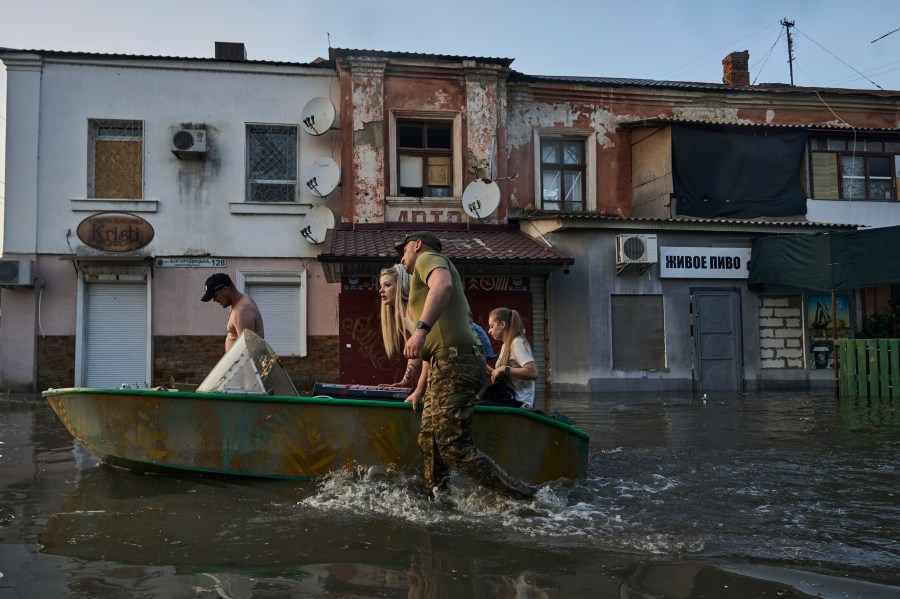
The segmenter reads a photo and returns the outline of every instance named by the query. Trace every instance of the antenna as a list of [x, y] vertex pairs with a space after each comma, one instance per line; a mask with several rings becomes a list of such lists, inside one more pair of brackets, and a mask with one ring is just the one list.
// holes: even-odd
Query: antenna
[[316, 136], [322, 135], [330, 129], [334, 121], [336, 114], [334, 106], [328, 98], [320, 97], [315, 97], [308, 102], [303, 110], [301, 123], [305, 131], [310, 134]]
[[788, 60], [790, 75], [790, 83], [792, 87], [794, 85], [793, 68], [793, 44], [791, 32], [791, 28], [795, 26], [795, 21], [788, 21], [787, 18], [783, 18], [779, 23], [786, 28], [786, 34], [789, 60]]

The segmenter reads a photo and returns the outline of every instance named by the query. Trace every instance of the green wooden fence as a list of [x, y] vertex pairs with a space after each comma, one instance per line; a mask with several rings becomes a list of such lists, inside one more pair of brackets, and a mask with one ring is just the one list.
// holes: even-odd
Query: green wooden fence
[[877, 397], [891, 399], [900, 399], [900, 339], [838, 339], [837, 343], [838, 351], [838, 379], [840, 395], [846, 397]]

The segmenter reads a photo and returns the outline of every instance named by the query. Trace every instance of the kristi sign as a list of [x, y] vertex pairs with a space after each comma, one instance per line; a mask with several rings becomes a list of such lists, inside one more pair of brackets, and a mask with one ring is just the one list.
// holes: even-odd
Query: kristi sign
[[150, 223], [138, 216], [126, 213], [107, 212], [95, 214], [83, 220], [77, 227], [77, 236], [86, 245], [98, 250], [112, 252], [127, 252], [145, 247], [154, 238], [154, 231]]
[[751, 248], [709, 248], [687, 247], [661, 247], [659, 252], [660, 264], [660, 278], [748, 278]]

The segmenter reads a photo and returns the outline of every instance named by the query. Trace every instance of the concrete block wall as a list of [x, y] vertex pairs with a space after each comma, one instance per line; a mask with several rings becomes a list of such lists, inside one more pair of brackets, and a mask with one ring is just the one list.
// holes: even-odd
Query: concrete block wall
[[759, 334], [761, 365], [763, 369], [805, 368], [805, 361], [803, 315], [803, 296], [759, 296]]

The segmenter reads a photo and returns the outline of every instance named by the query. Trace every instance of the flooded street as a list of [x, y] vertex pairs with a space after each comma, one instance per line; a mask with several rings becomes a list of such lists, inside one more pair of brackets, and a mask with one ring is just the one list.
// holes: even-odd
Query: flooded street
[[544, 484], [535, 502], [506, 501], [455, 476], [449, 494], [430, 504], [416, 492], [416, 479], [393, 473], [346, 472], [320, 483], [144, 475], [100, 465], [73, 440], [40, 396], [0, 399], [0, 599], [69, 597], [250, 598], [325, 597], [610, 597], [624, 599], [753, 598], [900, 598], [900, 407], [896, 403], [839, 401], [829, 393], [751, 393], [694, 400], [688, 395], [559, 395], [550, 403], [592, 436], [588, 479]]

